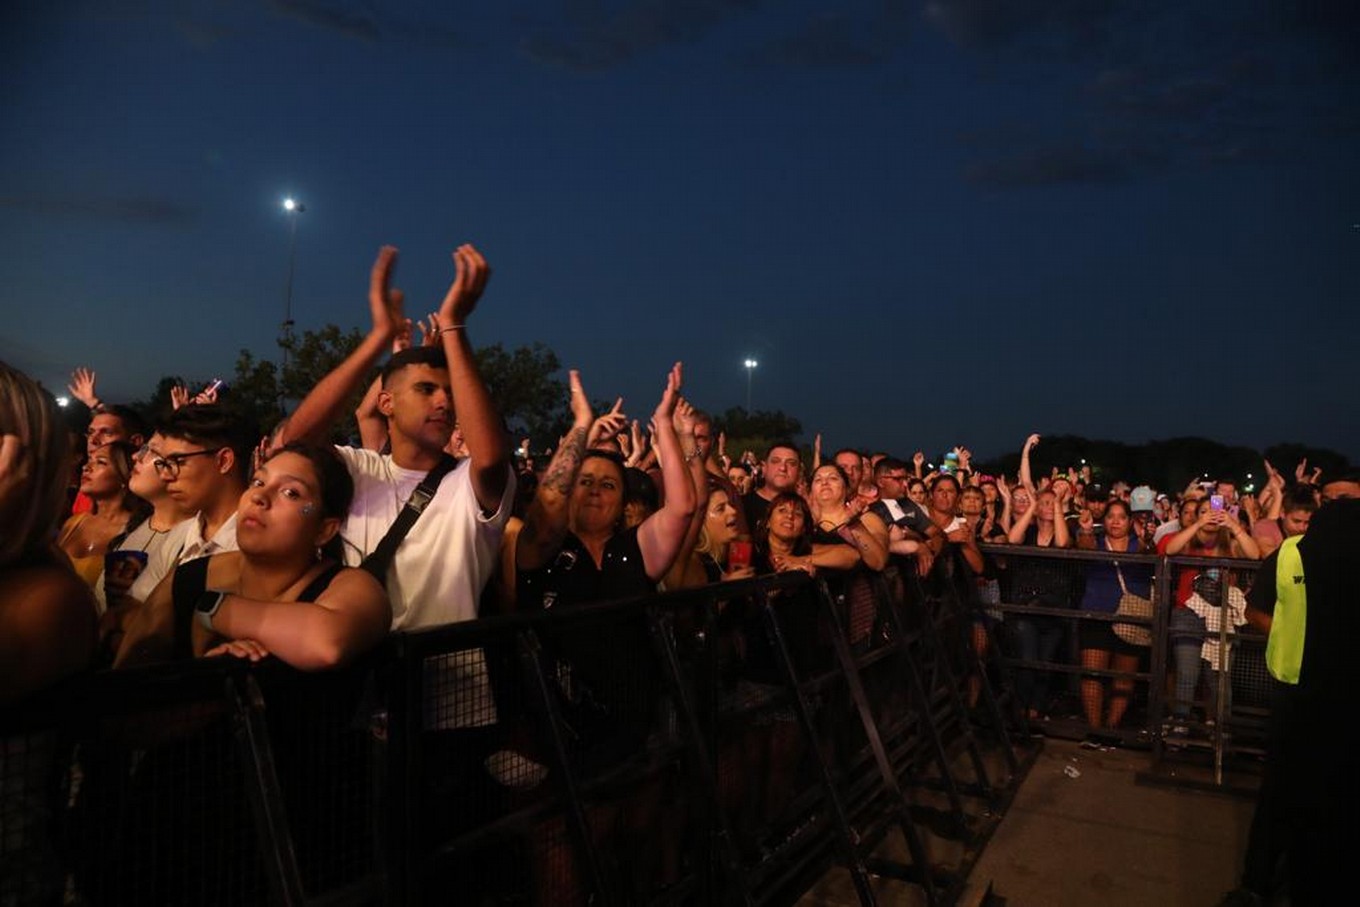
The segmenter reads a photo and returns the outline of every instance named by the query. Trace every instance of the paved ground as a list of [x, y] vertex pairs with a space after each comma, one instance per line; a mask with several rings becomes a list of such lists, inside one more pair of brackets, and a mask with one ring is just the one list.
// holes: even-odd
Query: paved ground
[[[1236, 883], [1253, 807], [1249, 798], [1147, 782], [1150, 757], [1144, 750], [1084, 750], [1074, 741], [1049, 739], [969, 877], [969, 893], [960, 903], [972, 904], [988, 884], [1007, 907], [1211, 907]], [[858, 904], [846, 871], [834, 870], [800, 902], [808, 907]], [[899, 882], [879, 878], [874, 886], [880, 904], [913, 905], [924, 902], [917, 891]], [[1186, 767], [1161, 772], [1163, 776], [1207, 781], [1208, 773]], [[943, 846], [935, 844], [931, 856], [952, 863]]]
[[[1090, 751], [1068, 741], [1049, 740], [969, 880], [976, 885], [989, 881], [1008, 907], [1058, 907], [1099, 904], [1103, 907], [1211, 907], [1236, 884], [1254, 804], [1240, 797], [1139, 782], [1137, 776], [1149, 767], [1148, 753], [1128, 750]], [[1069, 778], [1068, 768], [1080, 774]]]

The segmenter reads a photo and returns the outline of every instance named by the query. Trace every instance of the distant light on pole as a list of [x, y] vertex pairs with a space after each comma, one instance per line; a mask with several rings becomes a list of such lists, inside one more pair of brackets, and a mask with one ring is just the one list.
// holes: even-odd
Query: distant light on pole
[[283, 366], [287, 365], [294, 323], [291, 314], [291, 302], [293, 290], [298, 216], [306, 210], [304, 205], [291, 196], [284, 199], [282, 205], [290, 220], [289, 261], [285, 295], [285, 316], [282, 326], [283, 354]]
[[747, 371], [747, 375], [748, 379], [747, 383], [746, 410], [748, 416], [751, 412], [752, 402], [752, 381], [753, 373], [759, 363], [754, 359], [748, 358], [744, 360], [744, 366]]
[[55, 398], [55, 401], [59, 407], [65, 408], [69, 405], [70, 401], [69, 397], [65, 396], [59, 396]]

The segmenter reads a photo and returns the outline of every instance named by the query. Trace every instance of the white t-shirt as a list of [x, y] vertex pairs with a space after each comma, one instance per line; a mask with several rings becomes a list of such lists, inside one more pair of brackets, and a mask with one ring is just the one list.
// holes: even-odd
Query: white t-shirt
[[[499, 548], [515, 492], [514, 472], [507, 467], [509, 478], [495, 513], [485, 516], [472, 487], [470, 466], [464, 461], [444, 477], [430, 502], [397, 548], [385, 582], [393, 614], [391, 630], [415, 630], [476, 618], [480, 593], [497, 568]], [[347, 565], [357, 566], [378, 546], [426, 471], [402, 469], [387, 455], [364, 449], [336, 447], [355, 483], [352, 507], [341, 529]], [[482, 649], [470, 649], [427, 660], [424, 671], [427, 728], [483, 727], [496, 721]]]
[[[435, 495], [397, 548], [386, 582], [393, 614], [391, 630], [411, 630], [476, 618], [480, 593], [497, 568], [499, 547], [514, 495], [513, 473], [495, 513], [485, 517], [472, 487], [469, 466], [464, 461], [443, 478]], [[342, 527], [346, 565], [357, 566], [376, 548], [427, 471], [403, 469], [392, 462], [391, 456], [364, 449], [336, 447], [354, 480], [355, 492], [350, 511]]]

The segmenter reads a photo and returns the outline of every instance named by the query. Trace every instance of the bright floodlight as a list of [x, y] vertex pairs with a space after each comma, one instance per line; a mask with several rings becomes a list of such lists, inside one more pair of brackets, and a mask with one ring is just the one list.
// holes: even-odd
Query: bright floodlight
[[744, 367], [748, 369], [754, 369], [758, 364], [756, 360], [752, 359], [746, 359], [744, 362]]
[[70, 401], [68, 397], [64, 396], [59, 396], [55, 398], [55, 400], [58, 406], [63, 408], [68, 406]]
[[296, 201], [293, 198], [289, 197], [284, 199], [283, 204], [284, 209], [290, 212], [296, 210], [298, 206]]

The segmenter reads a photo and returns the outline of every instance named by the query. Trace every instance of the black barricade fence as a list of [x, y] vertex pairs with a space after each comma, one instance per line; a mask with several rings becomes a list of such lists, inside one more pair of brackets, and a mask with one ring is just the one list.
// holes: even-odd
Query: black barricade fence
[[1220, 769], [1223, 757], [1239, 753], [1258, 755], [1263, 741], [1269, 686], [1264, 660], [1265, 637], [1245, 622], [1246, 596], [1256, 578], [1258, 562], [1217, 558], [1175, 557], [998, 545], [982, 546], [994, 571], [995, 588], [988, 591], [980, 580], [981, 604], [1013, 677], [1016, 696], [1031, 718], [1044, 718], [1042, 726], [1064, 734], [1096, 732], [1127, 743], [1142, 741], [1160, 753], [1162, 744], [1213, 751]]
[[395, 636], [363, 661], [341, 671], [304, 676], [282, 665], [221, 659], [82, 677], [0, 715], [2, 903], [467, 903], [471, 904], [790, 903], [835, 864], [849, 869], [862, 902], [874, 902], [869, 870], [921, 888], [928, 903], [949, 903], [1024, 773], [1016, 753], [1034, 752], [1019, 715], [978, 597], [942, 566], [922, 581], [911, 565], [882, 574], [782, 575], [615, 603], [501, 617]]

